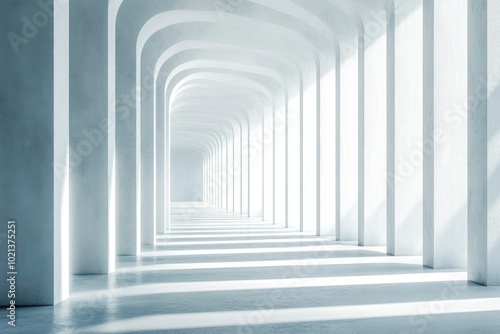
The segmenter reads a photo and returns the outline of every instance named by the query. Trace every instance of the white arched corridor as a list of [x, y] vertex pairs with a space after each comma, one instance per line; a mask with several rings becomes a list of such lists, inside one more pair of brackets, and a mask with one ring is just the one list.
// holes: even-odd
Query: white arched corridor
[[1, 304], [7, 308], [2, 328], [38, 333], [94, 332], [259, 333], [371, 333], [496, 333], [500, 331], [500, 139], [500, 0], [39, 0], [4, 0], [0, 1], [0, 153], [0, 178]]

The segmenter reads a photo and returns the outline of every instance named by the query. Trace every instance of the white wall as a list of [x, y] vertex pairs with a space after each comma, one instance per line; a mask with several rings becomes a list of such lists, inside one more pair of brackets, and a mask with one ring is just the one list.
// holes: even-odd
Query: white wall
[[171, 202], [195, 202], [202, 201], [203, 179], [203, 161], [200, 155], [194, 152], [190, 151], [172, 150], [171, 155]]

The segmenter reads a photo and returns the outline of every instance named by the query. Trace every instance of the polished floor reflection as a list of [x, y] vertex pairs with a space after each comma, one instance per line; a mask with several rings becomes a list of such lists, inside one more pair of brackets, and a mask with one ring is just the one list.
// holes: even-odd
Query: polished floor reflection
[[116, 272], [107, 276], [77, 276], [73, 277], [71, 298], [54, 307], [21, 308], [18, 313], [18, 331], [30, 333], [165, 333], [315, 333], [500, 333], [500, 288], [485, 287], [466, 282], [466, 272], [457, 270], [433, 270], [422, 267], [420, 257], [387, 257], [383, 248], [361, 247], [301, 233], [257, 220], [226, 213], [208, 206], [184, 203], [173, 206], [172, 230], [167, 235], [159, 235], [155, 248], [145, 248], [140, 257], [118, 257]]

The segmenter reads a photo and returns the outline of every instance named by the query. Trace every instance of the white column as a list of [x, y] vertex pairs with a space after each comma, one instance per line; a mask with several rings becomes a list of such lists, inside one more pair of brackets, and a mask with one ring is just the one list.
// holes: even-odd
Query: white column
[[[100, 1], [93, 0], [85, 2], [70, 1], [70, 98], [69, 102], [70, 142], [71, 149], [82, 157], [80, 163], [71, 170], [70, 184], [71, 256], [71, 268], [73, 274], [106, 274], [114, 271], [115, 255], [115, 229], [110, 212], [114, 212], [114, 192], [112, 188], [113, 166], [109, 164], [108, 154], [114, 150], [114, 115], [108, 115], [108, 54], [108, 5]], [[94, 28], [87, 29], [89, 24]]]
[[225, 207], [227, 211], [230, 211], [230, 206], [231, 202], [230, 197], [230, 174], [231, 176], [230, 169], [230, 158], [231, 154], [228, 134], [226, 132], [224, 136], [225, 138], [225, 173], [224, 171], [225, 179]]
[[319, 148], [318, 141], [320, 134], [317, 127], [318, 123], [320, 99], [318, 90], [320, 90], [318, 76], [319, 67], [319, 63], [311, 63], [311, 69], [304, 83], [303, 103], [304, 103], [302, 122], [303, 129], [302, 138], [303, 151], [302, 158], [303, 173], [302, 178], [303, 183], [302, 187], [303, 191], [302, 206], [302, 223], [303, 231], [318, 234], [319, 209], [318, 204], [318, 169], [319, 165], [318, 148]]
[[204, 163], [204, 174], [203, 199], [204, 203], [209, 204], [209, 191], [210, 187], [209, 182], [209, 157], [208, 148], [205, 148]]
[[318, 57], [316, 61], [316, 105], [315, 122], [316, 120], [315, 128], [316, 132], [315, 145], [315, 201], [315, 218], [314, 216], [316, 236], [322, 236], [321, 213], [322, 177], [321, 173], [322, 169], [321, 161], [322, 161], [321, 153], [322, 147], [321, 138], [322, 130], [321, 125], [322, 119], [321, 115], [322, 107], [322, 91], [321, 93], [322, 73], [321, 63]]
[[208, 143], [208, 154], [207, 163], [208, 167], [207, 174], [207, 191], [206, 189], [209, 204], [213, 206], [214, 205], [213, 188], [213, 149], [210, 143]]
[[226, 191], [225, 182], [225, 156], [224, 158], [225, 152], [225, 144], [221, 137], [219, 137], [218, 140], [219, 149], [218, 166], [218, 173], [217, 177], [219, 196], [219, 208], [224, 209], [225, 207], [225, 189]]
[[424, 224], [423, 245], [424, 265], [434, 268], [465, 268], [467, 264], [466, 248], [467, 226], [467, 148], [467, 28], [465, 24], [459, 25], [455, 22], [467, 22], [467, 0], [424, 0], [424, 160]]
[[153, 106], [153, 96], [152, 91], [154, 86], [149, 86], [152, 79], [150, 74], [143, 70], [143, 78], [140, 78], [141, 82], [141, 113], [140, 148], [141, 152], [140, 156], [141, 186], [140, 194], [141, 208], [140, 215], [141, 219], [141, 245], [154, 245], [156, 241], [155, 191], [157, 181], [155, 178], [155, 144], [156, 130], [155, 123], [156, 113]]
[[228, 168], [227, 164], [228, 160], [228, 153], [227, 138], [224, 133], [220, 133], [219, 136], [221, 148], [220, 166], [221, 166], [218, 179], [220, 184], [221, 197], [221, 203], [220, 207], [225, 210], [227, 210], [228, 198], [227, 200], [228, 191], [227, 193], [228, 187], [227, 189], [228, 183], [227, 175]]
[[119, 17], [116, 24], [116, 89], [115, 96], [109, 97], [115, 100], [116, 110], [116, 245], [117, 255], [124, 256], [134, 256], [140, 254], [141, 238], [140, 218], [141, 206], [141, 153], [140, 144], [141, 138], [140, 115], [137, 111], [137, 102], [136, 95], [139, 88], [136, 84], [135, 57], [135, 45], [130, 45], [124, 37], [129, 29], [129, 22], [126, 22]]
[[380, 19], [373, 23], [363, 27], [360, 38], [359, 53], [359, 140], [359, 220], [358, 241], [360, 246], [381, 246], [386, 244], [387, 227], [387, 165], [386, 161], [387, 153], [387, 88], [387, 54], [386, 21]]
[[249, 214], [249, 210], [250, 198], [249, 194], [250, 178], [250, 162], [249, 158], [250, 146], [250, 134], [251, 136], [249, 120], [244, 125], [242, 139], [243, 137], [241, 149], [242, 157], [242, 193], [242, 213], [248, 216]]
[[262, 132], [262, 149], [263, 167], [262, 190], [262, 196], [263, 220], [268, 221], [273, 221], [274, 215], [274, 164], [273, 160], [274, 154], [274, 132], [273, 130], [274, 114], [276, 110], [276, 105], [275, 105], [268, 109], [263, 119]]
[[225, 188], [222, 181], [223, 177], [224, 168], [223, 161], [224, 161], [223, 156], [223, 143], [220, 137], [216, 138], [218, 148], [217, 155], [217, 171], [216, 180], [218, 196], [217, 197], [218, 202], [218, 206], [220, 209], [224, 208], [223, 201], [223, 197]]
[[221, 152], [220, 151], [219, 142], [214, 138], [215, 151], [214, 156], [214, 176], [215, 206], [218, 208], [222, 207], [221, 206], [221, 201], [220, 197], [221, 195], [219, 178], [220, 172], [220, 156]]
[[287, 169], [286, 164], [286, 116], [287, 104], [288, 94], [285, 94], [278, 107], [274, 116], [274, 122], [273, 126], [274, 130], [274, 176], [275, 174], [274, 183], [274, 199], [275, 203], [274, 208], [274, 221], [276, 225], [284, 226], [286, 219], [286, 173]]
[[288, 170], [287, 175], [287, 196], [288, 200], [287, 217], [288, 227], [294, 229], [300, 229], [301, 221], [301, 188], [300, 184], [301, 174], [301, 124], [301, 84], [299, 79], [297, 84], [294, 85], [289, 95], [287, 121], [287, 166]]
[[219, 193], [220, 206], [221, 210], [226, 208], [226, 157], [225, 159], [226, 153], [226, 145], [225, 141], [219, 133], [219, 143], [220, 147], [219, 166], [219, 172], [218, 176], [219, 188], [220, 195]]
[[164, 210], [165, 230], [171, 230], [171, 199], [170, 182], [171, 174], [170, 176], [171, 166], [171, 115], [168, 107], [166, 110], [164, 122], [164, 143], [165, 147], [164, 166]]
[[16, 262], [13, 270], [7, 266], [7, 238], [2, 241], [0, 255], [1, 305], [9, 305], [7, 279], [14, 274], [8, 274], [9, 270], [16, 272], [16, 307], [23, 305], [54, 305], [67, 298], [69, 291], [69, 167], [77, 166], [80, 160], [69, 148], [68, 128], [69, 124], [68, 77], [69, 7], [51, 0], [37, 1], [10, 0], [0, 2], [0, 30], [6, 34], [0, 40], [0, 77], [4, 79], [0, 83], [0, 100], [0, 218], [0, 235], [7, 237], [8, 221], [15, 220]]
[[320, 152], [321, 157], [320, 162], [320, 176], [319, 189], [321, 193], [319, 202], [321, 206], [320, 213], [320, 234], [324, 236], [335, 236], [335, 231], [336, 225], [335, 221], [336, 217], [336, 108], [336, 81], [335, 54], [323, 54], [321, 61], [322, 65], [321, 76], [321, 94], [320, 98], [321, 104], [321, 113], [319, 125], [320, 129]]
[[234, 148], [235, 140], [235, 133], [232, 122], [231, 125], [230, 123], [231, 129], [227, 134], [229, 139], [228, 146], [228, 181], [227, 179], [228, 185], [228, 211], [234, 214], [235, 210], [235, 197], [234, 193], [235, 189], [235, 166], [234, 168], [235, 160], [235, 146]]
[[300, 176], [299, 183], [299, 199], [300, 197], [299, 206], [299, 214], [300, 228], [300, 232], [305, 232], [304, 211], [304, 196], [305, 189], [304, 185], [305, 171], [305, 167], [304, 159], [305, 155], [304, 130], [305, 126], [304, 122], [305, 118], [304, 113], [304, 94], [305, 96], [304, 87], [304, 78], [301, 78], [300, 86], [299, 107], [300, 105], [299, 113], [300, 135], [300, 147], [299, 166], [300, 164], [299, 171]]
[[[168, 108], [164, 105], [166, 102], [164, 95], [160, 92], [164, 92], [164, 86], [165, 82], [160, 79], [164, 76], [158, 75], [153, 87], [153, 94], [150, 108], [156, 116], [156, 123], [155, 152], [155, 165], [156, 171], [155, 180], [156, 196], [155, 200], [156, 222], [156, 233], [161, 234], [165, 233], [167, 229], [167, 222], [169, 218], [166, 197], [170, 194], [165, 187], [167, 180], [167, 152], [168, 148], [167, 144], [169, 128], [169, 119]], [[153, 81], [155, 76], [153, 74]]]
[[340, 52], [341, 59], [340, 72], [340, 178], [340, 218], [337, 222], [336, 240], [347, 241], [357, 240], [358, 236], [358, 65], [358, 58], [357, 45], [342, 45]]
[[468, 171], [468, 269], [469, 280], [486, 285], [500, 285], [500, 231], [499, 227], [500, 215], [500, 70], [498, 63], [500, 56], [500, 0], [470, 0], [468, 4], [468, 40], [469, 62], [468, 85], [469, 106], [468, 131], [468, 148], [469, 152]]
[[165, 227], [165, 190], [163, 186], [165, 179], [164, 169], [165, 167], [165, 118], [164, 120], [165, 115], [164, 111], [156, 109], [155, 111], [156, 117], [156, 141], [155, 148], [156, 146], [155, 156], [156, 176], [155, 180], [156, 186], [155, 210], [156, 218], [156, 233], [164, 233]]
[[234, 150], [234, 205], [235, 213], [242, 214], [242, 169], [242, 147], [243, 137], [242, 128], [241, 124], [242, 120], [238, 120], [239, 125], [235, 127], [235, 136], [233, 144]]
[[422, 205], [423, 142], [422, 138], [423, 98], [422, 92], [423, 88], [423, 23], [422, 0], [408, 0], [403, 2], [396, 0], [396, 7], [392, 6], [388, 13], [388, 59], [387, 78], [388, 82], [387, 101], [388, 122], [387, 126], [388, 182], [388, 206], [387, 215], [388, 221], [387, 245], [388, 253], [392, 255], [418, 255], [422, 253], [423, 210]]
[[214, 141], [214, 150], [213, 165], [214, 169], [213, 170], [213, 180], [214, 200], [214, 205], [219, 208], [220, 203], [219, 194], [220, 196], [218, 179], [219, 167], [219, 151], [217, 142]]
[[340, 216], [341, 218], [340, 199], [341, 189], [340, 184], [341, 174], [340, 170], [341, 164], [341, 156], [340, 152], [341, 144], [340, 130], [341, 124], [340, 120], [341, 110], [341, 92], [340, 88], [341, 78], [341, 64], [340, 47], [335, 52], [335, 95], [336, 97], [335, 106], [335, 167], [336, 165], [335, 172], [335, 234], [337, 241], [340, 228]]
[[[266, 111], [263, 109], [259, 118], [256, 117], [255, 122], [252, 124], [250, 132], [249, 151], [249, 208], [249, 217], [263, 217], [263, 185], [264, 153], [262, 139], [261, 141], [263, 130], [263, 119]], [[267, 106], [261, 106], [263, 108], [267, 108]]]

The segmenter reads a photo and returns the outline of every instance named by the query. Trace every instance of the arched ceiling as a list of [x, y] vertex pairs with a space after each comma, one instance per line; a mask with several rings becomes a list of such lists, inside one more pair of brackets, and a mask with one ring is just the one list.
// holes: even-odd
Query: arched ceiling
[[[349, 57], [347, 50], [356, 50], [359, 32], [369, 28], [377, 38], [377, 22], [385, 19], [386, 9], [391, 0], [179, 0], [156, 0], [152, 1], [132, 0], [110, 0], [110, 23], [116, 31], [116, 80], [116, 94], [135, 92], [137, 113], [161, 113], [170, 119], [170, 135], [172, 147], [192, 150], [207, 156], [225, 142], [227, 137], [259, 123], [264, 115], [284, 106], [284, 99], [291, 94], [301, 94], [302, 89], [311, 86], [319, 90], [321, 76], [335, 68], [335, 63]], [[310, 112], [306, 105], [303, 112]]]

